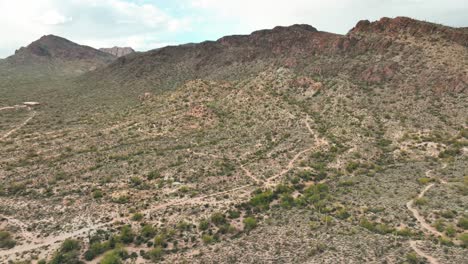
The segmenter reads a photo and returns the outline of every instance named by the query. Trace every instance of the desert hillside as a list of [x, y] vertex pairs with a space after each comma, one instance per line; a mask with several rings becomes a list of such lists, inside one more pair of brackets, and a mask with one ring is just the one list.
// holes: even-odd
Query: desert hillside
[[465, 28], [454, 28], [404, 17], [359, 22], [345, 35], [324, 32], [309, 25], [296, 25], [256, 31], [249, 35], [227, 36], [215, 41], [169, 47], [129, 54], [107, 53], [54, 36], [45, 36], [0, 62], [0, 247], [0, 262], [5, 263], [424, 263], [466, 263], [468, 252], [468, 33]]

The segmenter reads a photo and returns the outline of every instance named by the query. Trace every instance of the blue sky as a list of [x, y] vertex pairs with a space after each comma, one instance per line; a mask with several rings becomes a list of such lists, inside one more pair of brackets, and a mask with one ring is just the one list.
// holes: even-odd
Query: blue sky
[[246, 34], [258, 29], [271, 28], [277, 25], [290, 25], [296, 23], [308, 23], [321, 30], [344, 34], [362, 19], [376, 20], [382, 17], [407, 16], [453, 26], [468, 26], [468, 0], [326, 0], [239, 0], [235, 1], [221, 0], [174, 0], [170, 1], [154, 0], [0, 0], [0, 35], [0, 59], [10, 55], [19, 47], [24, 46], [44, 35], [51, 34], [62, 36], [78, 43], [95, 47], [130, 46], [138, 50], [143, 51], [169, 45], [217, 39], [225, 35], [236, 34]]

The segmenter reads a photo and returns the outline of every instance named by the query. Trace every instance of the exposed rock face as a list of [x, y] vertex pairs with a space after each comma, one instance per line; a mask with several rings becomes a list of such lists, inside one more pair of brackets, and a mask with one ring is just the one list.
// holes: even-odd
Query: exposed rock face
[[114, 47], [110, 48], [101, 48], [98, 50], [108, 53], [117, 57], [121, 57], [135, 52], [131, 47]]

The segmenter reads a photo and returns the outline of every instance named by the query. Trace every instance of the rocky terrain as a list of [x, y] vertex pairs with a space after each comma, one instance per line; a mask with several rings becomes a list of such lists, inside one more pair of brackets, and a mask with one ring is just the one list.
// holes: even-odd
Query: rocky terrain
[[[466, 263], [468, 253], [468, 161], [468, 32], [463, 28], [453, 28], [398, 16], [373, 22], [361, 21], [345, 35], [322, 32], [307, 24], [257, 31], [245, 36], [228, 36], [215, 41], [169, 47], [117, 57], [55, 37], [44, 37], [1, 63], [0, 105], [0, 263], [400, 263]], [[83, 71], [38, 71], [36, 65], [67, 65], [71, 70], [96, 65]], [[23, 104], [29, 100], [40, 104]]]
[[100, 48], [99, 50], [110, 54], [117, 57], [121, 57], [136, 52], [130, 47], [115, 47], [117, 46], [110, 48]]

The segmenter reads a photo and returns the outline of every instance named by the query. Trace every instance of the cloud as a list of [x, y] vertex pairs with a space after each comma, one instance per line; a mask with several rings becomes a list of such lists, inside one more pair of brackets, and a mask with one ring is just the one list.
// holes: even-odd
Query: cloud
[[376, 20], [382, 17], [409, 16], [417, 19], [431, 21], [453, 26], [468, 26], [468, 6], [465, 0], [358, 0], [288, 0], [282, 1], [260, 0], [239, 0], [235, 1], [227, 0], [188, 0], [192, 8], [201, 10], [211, 15], [214, 20], [230, 21], [237, 24], [237, 30], [244, 33], [257, 29], [273, 27], [277, 25], [288, 25], [296, 23], [306, 23], [314, 26], [321, 30], [344, 34], [355, 25], [358, 21], [363, 19]]
[[67, 1], [57, 0], [18, 0], [12, 1], [0, 0], [0, 23], [6, 26], [0, 27], [0, 34], [4, 36], [0, 39], [0, 57], [11, 55], [15, 49], [26, 45], [44, 35], [49, 34], [59, 35], [81, 44], [92, 45], [96, 47], [104, 47], [118, 45], [131, 46], [138, 50], [146, 50], [151, 48], [149, 44], [160, 43], [165, 43], [172, 34], [183, 32], [190, 28], [190, 20], [186, 18], [175, 18], [153, 4], [139, 1], [131, 2], [120, 0], [71, 0]]

